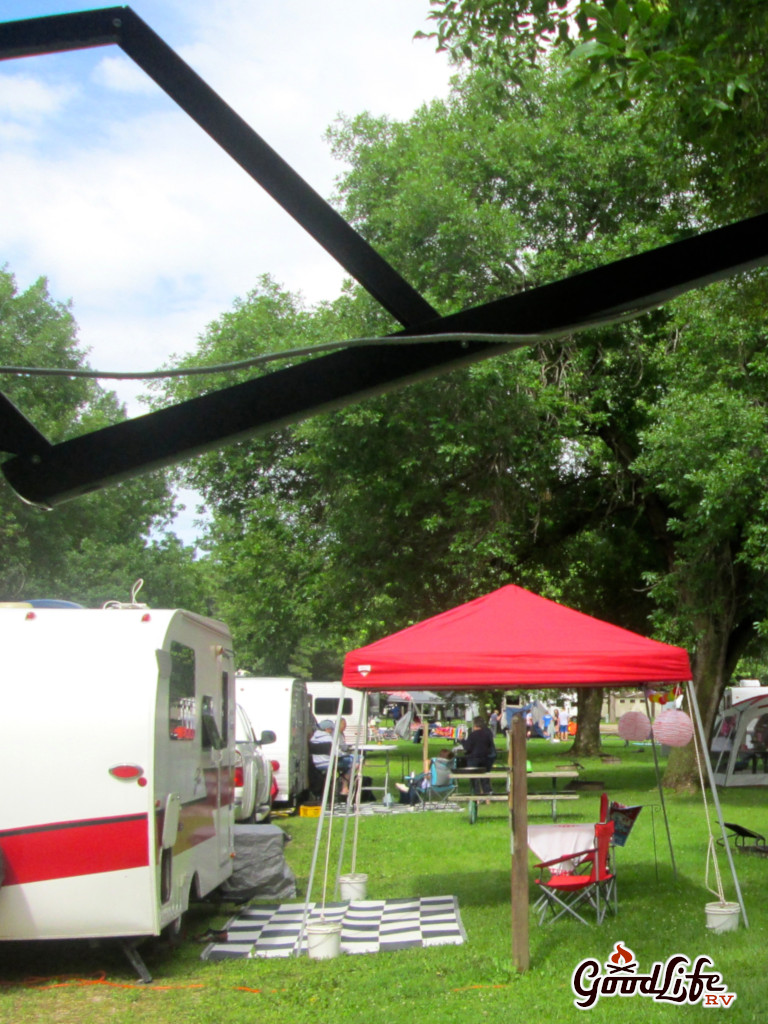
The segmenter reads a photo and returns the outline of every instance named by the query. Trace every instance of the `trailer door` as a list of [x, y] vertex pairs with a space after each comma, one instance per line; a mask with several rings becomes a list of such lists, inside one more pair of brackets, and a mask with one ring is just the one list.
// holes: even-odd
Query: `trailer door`
[[216, 831], [218, 863], [223, 866], [229, 861], [230, 838], [228, 806], [232, 801], [231, 794], [231, 768], [226, 754], [228, 746], [228, 717], [226, 713], [226, 698], [228, 683], [228, 673], [222, 673], [222, 692], [218, 701], [221, 714], [217, 713], [216, 700], [212, 695], [203, 695], [201, 704], [202, 718], [202, 749], [210, 758], [210, 777], [215, 788], [214, 813], [218, 819]]

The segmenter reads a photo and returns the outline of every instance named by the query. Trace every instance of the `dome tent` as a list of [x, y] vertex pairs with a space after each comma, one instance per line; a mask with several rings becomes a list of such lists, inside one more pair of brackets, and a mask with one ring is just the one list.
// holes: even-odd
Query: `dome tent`
[[724, 787], [768, 786], [768, 694], [763, 694], [736, 703], [722, 713], [716, 722], [710, 748], [714, 778], [717, 785]]

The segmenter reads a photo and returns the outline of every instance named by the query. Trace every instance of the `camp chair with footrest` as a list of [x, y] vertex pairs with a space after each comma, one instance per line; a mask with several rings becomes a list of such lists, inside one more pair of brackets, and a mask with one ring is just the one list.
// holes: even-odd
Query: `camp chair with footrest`
[[579, 912], [583, 905], [591, 907], [595, 910], [596, 923], [601, 924], [608, 908], [612, 906], [613, 914], [617, 912], [615, 876], [609, 865], [610, 842], [614, 831], [613, 823], [609, 821], [596, 824], [594, 828], [594, 845], [589, 849], [564, 855], [535, 865], [539, 869], [547, 869], [549, 878], [540, 877], [534, 880], [541, 894], [533, 908], [540, 911], [539, 924], [543, 923], [548, 911], [552, 911], [552, 921], [569, 914], [584, 924], [589, 923]]
[[[724, 826], [731, 831], [726, 839], [734, 838], [734, 846], [740, 853], [755, 853], [759, 855], [768, 856], [768, 847], [764, 836], [752, 830], [734, 823], [723, 822]], [[723, 846], [723, 836], [716, 841]]]
[[431, 806], [445, 806], [453, 793], [457, 790], [457, 785], [451, 777], [452, 762], [441, 758], [433, 758], [430, 763], [429, 772], [424, 775], [424, 785], [417, 790], [420, 799], [423, 807]]

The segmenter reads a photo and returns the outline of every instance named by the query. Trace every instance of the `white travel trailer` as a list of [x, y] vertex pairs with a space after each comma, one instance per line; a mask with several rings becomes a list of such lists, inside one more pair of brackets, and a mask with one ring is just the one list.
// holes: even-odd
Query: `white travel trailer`
[[[335, 722], [341, 704], [341, 714], [346, 719], [347, 725], [345, 736], [347, 743], [352, 746], [357, 745], [357, 737], [360, 724], [360, 715], [365, 693], [343, 686], [341, 682], [312, 682], [306, 683], [311, 701], [311, 710], [317, 722], [327, 719]], [[362, 735], [359, 740], [360, 744], [367, 744], [368, 729], [367, 720], [362, 725]]]
[[258, 677], [237, 675], [236, 680], [236, 700], [246, 711], [257, 733], [264, 728], [275, 734], [275, 742], [269, 746], [268, 756], [273, 762], [273, 776], [278, 787], [273, 800], [275, 804], [294, 806], [308, 788], [309, 754], [308, 742], [312, 731], [307, 688], [303, 680], [290, 677]]
[[0, 775], [4, 780], [0, 806], [0, 940], [121, 938], [132, 963], [146, 981], [146, 969], [132, 947], [139, 938], [175, 932], [191, 898], [205, 896], [231, 875], [233, 855], [234, 675], [230, 634], [223, 624], [180, 610], [0, 607], [0, 685], [3, 694], [0, 721]]

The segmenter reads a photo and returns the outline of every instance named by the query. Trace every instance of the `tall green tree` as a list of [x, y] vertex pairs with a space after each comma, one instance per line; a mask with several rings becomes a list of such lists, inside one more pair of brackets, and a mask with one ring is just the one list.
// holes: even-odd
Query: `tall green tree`
[[[308, 446], [301, 429], [285, 429], [263, 438], [241, 442], [199, 457], [181, 467], [186, 483], [203, 495], [211, 520], [203, 541], [211, 600], [233, 631], [239, 667], [265, 674], [284, 674], [311, 649], [312, 674], [328, 677], [339, 670], [338, 650], [329, 655], [326, 635], [316, 622], [314, 593], [322, 590], [327, 561], [323, 511], [329, 498], [308, 483], [307, 469], [302, 465]], [[261, 278], [250, 292], [209, 326], [194, 354], [181, 361], [181, 365], [229, 363], [343, 338], [341, 319], [325, 317], [323, 308], [309, 312], [299, 296], [289, 294], [268, 277]], [[270, 370], [270, 366], [202, 377], [181, 378], [156, 386], [157, 401], [179, 400]]]
[[768, 208], [768, 189], [763, 172], [768, 135], [764, 97], [768, 83], [768, 68], [764, 56], [768, 33], [768, 7], [760, 0], [591, 0], [430, 0], [438, 48], [450, 50], [457, 62], [505, 64], [510, 81], [518, 81], [522, 66], [542, 64], [554, 50], [567, 56], [574, 84], [584, 87], [584, 103], [595, 90], [604, 92], [622, 109], [632, 105], [644, 111], [644, 125], [650, 126], [654, 120], [665, 119], [689, 148], [688, 171], [698, 186], [704, 188], [713, 210], [721, 217], [741, 216]]
[[[601, 568], [618, 583], [622, 540], [634, 536], [634, 570], [639, 570], [658, 609], [656, 628], [694, 650], [694, 675], [706, 726], [711, 725], [720, 695], [740, 654], [748, 650], [765, 618], [765, 574], [755, 543], [744, 543], [765, 528], [759, 492], [763, 461], [755, 458], [763, 398], [757, 370], [764, 356], [766, 275], [756, 274], [692, 296], [630, 325], [585, 335], [536, 353], [547, 386], [545, 399], [571, 444], [583, 477], [594, 484], [592, 517], [578, 521], [579, 503], [571, 509], [571, 551], [588, 542], [608, 556]], [[603, 103], [570, 88], [551, 57], [544, 63], [562, 91], [556, 104], [539, 88], [530, 89], [531, 73], [518, 65], [512, 77], [506, 63], [488, 56], [480, 69], [468, 74], [452, 110], [460, 121], [443, 124], [446, 153], [460, 156], [435, 170], [436, 143], [431, 149], [424, 115], [407, 126], [382, 126], [379, 145], [370, 139], [370, 122], [347, 127], [360, 135], [355, 166], [344, 182], [349, 208], [369, 236], [397, 253], [399, 235], [389, 223], [422, 225], [424, 212], [409, 205], [414, 181], [433, 179], [431, 187], [462, 194], [458, 220], [485, 196], [477, 180], [482, 176], [495, 201], [522, 231], [515, 265], [534, 283], [663, 241], [688, 228], [701, 227], [718, 204], [710, 192], [693, 192], [690, 182], [705, 179], [691, 172], [690, 143], [675, 123], [651, 118], [638, 101], [611, 117]], [[428, 254], [422, 265], [434, 275], [440, 227], [405, 248], [405, 260], [423, 244]], [[516, 108], [524, 110], [542, 131], [537, 152], [517, 130]], [[693, 768], [687, 752], [672, 759], [668, 778], [686, 782]], [[701, 467], [692, 488], [680, 459], [669, 457], [676, 445]], [[623, 625], [630, 625], [644, 605], [644, 597], [626, 601]], [[640, 589], [629, 571], [620, 589]], [[623, 536], [614, 529], [617, 515], [630, 527]], [[487, 283], [482, 268], [476, 277], [464, 263], [465, 276]], [[615, 605], [606, 616], [599, 607], [583, 608], [616, 620]], [[698, 414], [679, 415], [686, 406]], [[473, 117], [460, 125], [465, 111]]]
[[[109, 599], [128, 600], [135, 579], [143, 576], [147, 582], [141, 599], [156, 603], [187, 604], [194, 600], [203, 612], [205, 605], [192, 550], [185, 550], [166, 531], [173, 517], [174, 499], [165, 475], [156, 473], [63, 506], [50, 513], [22, 503], [5, 484], [0, 491], [0, 537], [3, 541], [0, 562], [0, 601], [39, 597], [66, 599], [97, 606]], [[0, 270], [0, 363], [5, 366], [87, 368], [85, 354], [77, 340], [77, 328], [69, 307], [51, 298], [44, 278], [20, 293], [9, 270]], [[123, 418], [126, 414], [113, 394], [87, 378], [47, 377], [31, 374], [5, 376], [1, 389], [53, 443]], [[173, 560], [178, 571], [173, 577], [159, 565]]]
[[[210, 554], [226, 580], [234, 617], [250, 628], [249, 648], [259, 660], [279, 656], [283, 664], [312, 629], [339, 651], [514, 580], [640, 629], [650, 609], [616, 597], [642, 589], [641, 567], [657, 563], [630, 557], [649, 542], [634, 526], [639, 514], [619, 501], [605, 443], [582, 433], [585, 414], [566, 384], [571, 372], [569, 353], [558, 346], [496, 359], [196, 461], [187, 472], [215, 509]], [[606, 107], [586, 111], [573, 102], [565, 113], [559, 80], [533, 71], [526, 87], [512, 88], [490, 71], [462, 82], [450, 104], [433, 103], [405, 126], [361, 116], [333, 132], [334, 149], [353, 166], [339, 187], [347, 216], [435, 302], [447, 311], [508, 292], [673, 234], [691, 213], [689, 194], [676, 195], [659, 171], [655, 140], [631, 132], [631, 122]], [[310, 314], [271, 282], [265, 282], [208, 330], [199, 355], [215, 363], [314, 339], [382, 333], [392, 326], [355, 291]], [[585, 380], [606, 347], [618, 347], [618, 337], [594, 343], [583, 359]], [[244, 601], [238, 585], [249, 578], [266, 582]], [[182, 398], [200, 385], [173, 383], [169, 393]], [[573, 130], [561, 141], [556, 135], [565, 115], [573, 118]], [[615, 180], [611, 200], [605, 201], [605, 173]]]
[[[312, 646], [327, 657], [512, 580], [621, 625], [648, 633], [653, 612], [656, 635], [690, 646], [705, 722], [709, 723], [736, 656], [748, 652], [764, 615], [767, 576], [759, 542], [768, 522], [759, 492], [765, 469], [755, 453], [762, 426], [765, 275], [755, 274], [686, 298], [636, 320], [495, 359], [196, 461], [191, 478], [214, 506], [213, 564], [227, 567], [228, 594], [256, 660], [285, 664]], [[450, 100], [423, 108], [405, 125], [361, 115], [331, 132], [336, 152], [351, 165], [339, 184], [339, 203], [357, 227], [444, 311], [538, 284], [677, 237], [707, 221], [707, 206], [683, 173], [688, 146], [669, 125], [597, 96], [588, 103], [570, 89], [556, 60], [543, 69], [522, 69], [513, 83], [505, 66], [491, 63], [461, 77]], [[383, 333], [390, 326], [354, 288], [331, 305], [309, 311], [271, 282], [265, 282], [210, 329], [201, 350], [212, 361], [356, 334]], [[692, 767], [683, 761], [671, 772], [685, 783]], [[187, 382], [170, 389], [177, 395], [199, 386]]]

